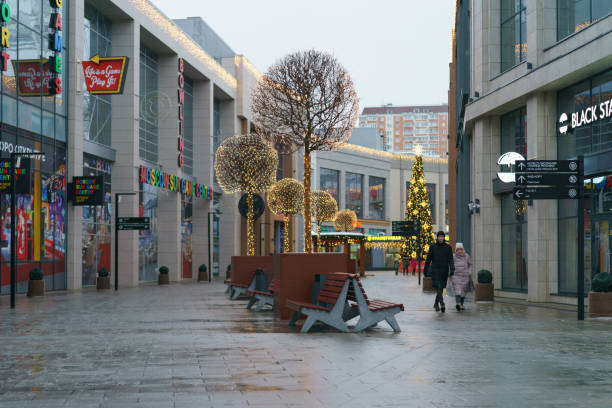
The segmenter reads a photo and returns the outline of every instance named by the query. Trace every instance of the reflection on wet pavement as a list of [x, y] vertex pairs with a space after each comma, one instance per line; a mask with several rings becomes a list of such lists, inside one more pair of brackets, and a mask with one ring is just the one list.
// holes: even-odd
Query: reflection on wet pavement
[[507, 407], [526, 406], [571, 407], [580, 406], [612, 406], [612, 321], [604, 320], [575, 321], [575, 313], [552, 308], [532, 307], [499, 302], [491, 304], [468, 304], [468, 310], [457, 314], [451, 299], [447, 314], [436, 314], [431, 307], [433, 296], [421, 293], [414, 278], [380, 272], [362, 281], [369, 296], [404, 302], [407, 311], [396, 316], [403, 332], [396, 334], [383, 322], [369, 332], [347, 334], [316, 326], [313, 333], [301, 334], [275, 318], [271, 311], [256, 313], [245, 309], [246, 301], [227, 300], [222, 283], [176, 284], [162, 287], [149, 285], [119, 291], [59, 293], [32, 299], [19, 296], [16, 311], [9, 310], [7, 296], [0, 299], [0, 407], [208, 407], [212, 406], [395, 407]]

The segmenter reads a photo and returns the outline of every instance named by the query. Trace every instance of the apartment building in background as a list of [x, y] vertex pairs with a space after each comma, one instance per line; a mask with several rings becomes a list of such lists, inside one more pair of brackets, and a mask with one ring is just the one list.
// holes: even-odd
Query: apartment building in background
[[359, 127], [376, 129], [378, 137], [383, 141], [383, 150], [398, 153], [414, 153], [417, 146], [421, 146], [424, 157], [431, 157], [446, 158], [448, 150], [448, 105], [407, 106], [394, 106], [389, 104], [381, 107], [365, 107], [359, 118]]

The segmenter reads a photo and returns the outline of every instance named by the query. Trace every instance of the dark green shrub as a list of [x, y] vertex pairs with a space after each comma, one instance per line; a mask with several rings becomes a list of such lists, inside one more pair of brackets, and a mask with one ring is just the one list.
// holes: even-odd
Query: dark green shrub
[[32, 280], [43, 280], [43, 271], [39, 268], [33, 268], [29, 273], [29, 279]]
[[231, 264], [228, 264], [227, 269], [227, 271], [231, 271]]
[[592, 280], [592, 284], [591, 286], [593, 292], [612, 292], [612, 274], [605, 272], [602, 273], [599, 273], [594, 276]]
[[480, 270], [477, 274], [477, 279], [478, 283], [480, 283], [487, 284], [492, 282], [493, 278], [492, 274], [490, 271], [486, 270]]
[[105, 268], [101, 268], [98, 273], [98, 276], [101, 277], [105, 277], [109, 276], [109, 273], [107, 269]]
[[431, 277], [431, 267], [429, 268], [425, 271], [424, 272], [424, 276], [427, 277]]
[[168, 267], [164, 266], [161, 266], [159, 269], [159, 273], [162, 274], [168, 274], [169, 272], [169, 271]]
[[201, 264], [198, 269], [199, 272], [206, 272], [207, 270], [207, 268], [205, 264]]

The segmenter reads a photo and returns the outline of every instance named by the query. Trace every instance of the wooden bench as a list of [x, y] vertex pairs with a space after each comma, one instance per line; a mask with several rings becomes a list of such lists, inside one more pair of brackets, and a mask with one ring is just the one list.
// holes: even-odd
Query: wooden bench
[[265, 305], [269, 305], [273, 307], [274, 303], [274, 293], [278, 291], [280, 286], [280, 279], [272, 279], [267, 290], [266, 291], [256, 290], [248, 290], [245, 295], [250, 296], [250, 299], [246, 309], [251, 309], [252, 306], [256, 304], [255, 311], [261, 311]]
[[288, 324], [293, 327], [301, 315], [305, 315], [306, 319], [301, 329], [302, 334], [308, 332], [314, 323], [319, 321], [344, 332], [350, 331], [345, 322], [355, 315], [356, 308], [351, 308], [347, 302], [347, 295], [350, 284], [350, 278], [358, 275], [342, 273], [332, 273], [327, 275], [317, 299], [316, 304], [291, 300], [286, 300], [286, 306], [294, 312]]
[[229, 286], [231, 293], [231, 299], [234, 300], [238, 298], [241, 294], [245, 294], [247, 290], [254, 290], [256, 281], [255, 278], [257, 270], [253, 270], [248, 276], [245, 282], [230, 282]]
[[374, 326], [379, 322], [384, 320], [392, 327], [395, 332], [400, 332], [401, 330], [395, 318], [395, 314], [405, 310], [402, 303], [394, 303], [379, 299], [368, 299], [368, 298], [358, 276], [354, 276], [350, 278], [351, 287], [348, 292], [347, 296], [347, 300], [357, 306], [360, 318], [357, 324], [352, 330], [356, 332], [361, 331]]

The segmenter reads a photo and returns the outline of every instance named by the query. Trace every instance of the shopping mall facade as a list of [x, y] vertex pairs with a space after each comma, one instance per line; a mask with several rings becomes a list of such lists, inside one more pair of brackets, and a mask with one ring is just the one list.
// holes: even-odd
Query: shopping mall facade
[[[93, 285], [98, 271], [104, 267], [114, 275], [114, 243], [115, 193], [136, 193], [120, 197], [119, 217], [150, 217], [150, 230], [119, 232], [119, 286], [132, 286], [157, 279], [157, 267], [168, 265], [171, 280], [193, 279], [200, 264], [212, 264], [214, 273], [224, 270], [232, 255], [240, 254], [240, 219], [235, 195], [223, 195], [215, 185], [213, 170], [214, 151], [223, 138], [250, 130], [250, 92], [260, 73], [242, 56], [237, 55], [200, 19], [191, 19], [185, 30], [196, 27], [188, 36], [179, 26], [183, 21], [173, 22], [145, 0], [7, 0], [2, 2], [2, 47], [3, 65], [1, 95], [0, 158], [6, 160], [12, 152], [42, 152], [45, 158], [33, 161], [30, 194], [17, 194], [16, 219], [16, 254], [18, 265], [18, 292], [26, 290], [29, 271], [37, 266], [44, 271], [47, 290], [76, 289]], [[128, 58], [120, 79], [122, 92], [90, 94], [83, 64], [96, 54], [102, 57], [120, 56]], [[76, 206], [68, 197], [68, 185], [76, 176], [103, 176], [104, 201], [98, 206]], [[1, 293], [9, 292], [10, 194], [1, 194]]]
[[[497, 294], [537, 302], [576, 303], [578, 259], [578, 234], [584, 234], [585, 289], [589, 291], [591, 278], [599, 272], [610, 272], [612, 236], [612, 125], [610, 107], [612, 95], [612, 2], [577, 2], [569, 0], [484, 1], [456, 1], [456, 23], [454, 33], [450, 96], [451, 148], [449, 153], [451, 230], [454, 241], [462, 241], [472, 255], [476, 269], [492, 270]], [[583, 154], [585, 162], [584, 230], [578, 231], [577, 200], [542, 200], [514, 201], [512, 194], [513, 183], [503, 183], [497, 173], [512, 171], [497, 164], [500, 155], [514, 151], [529, 159], [574, 159]]]

